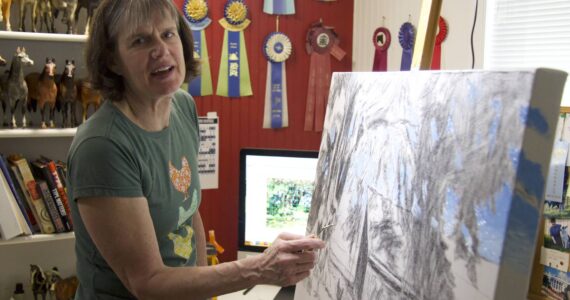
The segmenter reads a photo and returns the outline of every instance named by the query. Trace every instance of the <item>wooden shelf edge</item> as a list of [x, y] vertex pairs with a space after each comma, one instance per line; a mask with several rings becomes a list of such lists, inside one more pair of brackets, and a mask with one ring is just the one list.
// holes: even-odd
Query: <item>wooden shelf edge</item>
[[563, 113], [570, 113], [570, 107], [562, 106], [560, 108], [560, 112]]
[[6, 31], [0, 31], [0, 38], [3, 39], [26, 40], [37, 41], [60, 42], [85, 42], [88, 37], [85, 35], [65, 34], [55, 33], [38, 33], [28, 32]]
[[23, 244], [43, 242], [56, 241], [70, 240], [75, 238], [74, 232], [66, 232], [68, 233], [48, 234], [37, 234], [26, 236], [21, 236], [13, 238], [14, 239], [0, 241], [0, 246], [11, 245], [18, 245]]
[[36, 128], [38, 129], [0, 129], [0, 138], [32, 138], [55, 137], [72, 137], [75, 135], [77, 128], [53, 129], [42, 129]]

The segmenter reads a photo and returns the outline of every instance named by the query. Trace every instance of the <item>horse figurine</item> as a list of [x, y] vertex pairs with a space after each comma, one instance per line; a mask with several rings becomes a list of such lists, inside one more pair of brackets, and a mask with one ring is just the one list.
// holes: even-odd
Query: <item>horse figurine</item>
[[36, 32], [35, 19], [36, 21], [36, 8], [37, 4], [36, 0], [20, 0], [20, 20], [19, 31], [25, 31], [25, 19], [26, 13], [28, 10], [29, 7], [30, 9], [32, 32]]
[[82, 122], [85, 122], [87, 118], [88, 108], [92, 105], [94, 106], [94, 110], [98, 109], [101, 103], [101, 97], [100, 93], [96, 90], [92, 88], [91, 83], [85, 80], [80, 80], [76, 83], [78, 90], [78, 99], [82, 105]]
[[46, 281], [46, 289], [49, 295], [50, 300], [55, 298], [55, 288], [58, 283], [62, 280], [62, 278], [57, 267], [52, 267], [52, 269], [47, 271], [45, 271]]
[[[17, 124], [15, 114], [18, 104], [21, 104], [22, 126], [26, 127], [27, 124], [26, 119], [26, 111], [28, 92], [28, 88], [24, 78], [24, 66], [32, 66], [34, 62], [29, 57], [26, 53], [25, 48], [18, 47], [12, 60], [10, 69], [7, 75], [0, 76], [0, 84], [2, 93], [0, 97], [2, 104], [3, 113], [2, 118], [4, 121], [4, 115], [8, 112], [9, 117], [12, 127], [17, 127]], [[4, 122], [4, 125], [8, 125], [8, 122]]]
[[7, 62], [1, 55], [0, 58], [0, 67], [6, 66]]
[[77, 88], [74, 79], [76, 66], [74, 60], [66, 60], [66, 64], [63, 73], [58, 81], [58, 93], [56, 106], [59, 110], [63, 110], [62, 113], [63, 116], [62, 127], [73, 127], [77, 125], [75, 110], [76, 105], [77, 93]]
[[5, 25], [5, 30], [7, 31], [11, 31], [10, 17], [10, 13], [12, 0], [0, 0], [0, 13], [3, 17], [4, 18], [0, 18], [0, 21], [4, 20], [3, 21]]
[[[100, 0], [78, 0], [78, 3], [77, 8], [75, 12], [75, 20], [78, 20], [78, 18], [81, 8], [86, 8], [87, 10], [87, 17], [85, 31], [85, 35], [87, 35], [89, 31], [91, 24], [92, 17], [96, 8], [98, 7]], [[75, 32], [76, 34], [77, 32], [77, 27]]]
[[[25, 78], [29, 88], [28, 102], [31, 103], [33, 99], [37, 104], [32, 107], [34, 112], [36, 111], [36, 107], [39, 108], [41, 116], [41, 128], [48, 128], [47, 121], [49, 121], [49, 127], [55, 127], [54, 118], [57, 93], [57, 86], [55, 82], [56, 66], [54, 58], [46, 58], [46, 63], [41, 74], [33, 73], [28, 74]], [[46, 111], [48, 115], [46, 119]]]
[[47, 280], [46, 276], [41, 267], [37, 265], [31, 264], [30, 267], [30, 279], [32, 292], [35, 300], [37, 300], [37, 294], [41, 295], [43, 300], [45, 300], [47, 291]]
[[[53, 20], [57, 18], [60, 12], [63, 12], [61, 22], [67, 25], [67, 34], [73, 34], [76, 20], [75, 17], [75, 13], [78, 4], [78, 0], [51, 0]], [[52, 32], [56, 33], [54, 23], [56, 22], [52, 22]]]
[[55, 288], [55, 296], [57, 300], [73, 300], [75, 297], [76, 292], [79, 284], [78, 279], [76, 276], [72, 276], [61, 280], [56, 283]]
[[45, 24], [47, 32], [52, 32], [53, 24], [53, 20], [51, 4], [51, 0], [37, 0], [36, 11], [34, 22], [35, 23], [39, 22], [39, 26], [38, 30], [42, 32], [43, 25]]

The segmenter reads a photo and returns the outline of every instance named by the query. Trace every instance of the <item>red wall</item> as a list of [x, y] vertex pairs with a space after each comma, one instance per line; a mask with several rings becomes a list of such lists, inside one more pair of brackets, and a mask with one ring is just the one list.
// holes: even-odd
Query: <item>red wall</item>
[[[217, 240], [227, 251], [220, 257], [222, 261], [236, 260], [238, 236], [239, 166], [239, 152], [241, 148], [261, 148], [319, 150], [321, 133], [303, 131], [306, 94], [308, 83], [309, 57], [305, 50], [305, 38], [307, 30], [312, 23], [322, 19], [325, 25], [334, 27], [340, 38], [340, 46], [348, 53], [341, 62], [331, 57], [332, 71], [351, 71], [352, 57], [353, 0], [339, 0], [335, 2], [321, 2], [314, 0], [296, 0], [296, 15], [279, 17], [279, 30], [288, 35], [293, 45], [293, 53], [286, 63], [288, 91], [289, 128], [275, 130], [262, 128], [267, 63], [261, 51], [264, 38], [276, 28], [276, 16], [263, 13], [263, 0], [245, 0], [249, 10], [249, 18], [252, 22], [245, 32], [253, 96], [238, 98], [228, 98], [216, 96], [195, 97], [200, 116], [212, 111], [217, 112], [220, 122], [219, 188], [214, 190], [204, 190], [200, 209], [206, 230], [214, 229]], [[209, 1], [209, 16], [213, 21], [206, 31], [214, 91], [217, 86], [217, 79], [223, 35], [223, 29], [217, 21], [223, 17], [223, 9], [226, 1]], [[184, 0], [174, 0], [180, 8]]]

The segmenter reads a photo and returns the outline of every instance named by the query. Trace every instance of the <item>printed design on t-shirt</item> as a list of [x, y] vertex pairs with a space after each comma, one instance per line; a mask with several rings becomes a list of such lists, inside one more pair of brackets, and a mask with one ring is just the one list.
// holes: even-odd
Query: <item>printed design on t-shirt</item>
[[196, 190], [194, 190], [192, 194], [192, 198], [189, 209], [186, 210], [182, 204], [179, 208], [179, 210], [178, 227], [187, 222], [187, 220], [191, 218], [193, 216], [197, 209], [198, 201], [198, 195]]
[[[174, 247], [174, 253], [179, 256], [187, 260], [189, 259], [191, 255], [193, 250], [191, 241], [194, 233], [192, 227], [186, 224], [183, 228], [186, 230], [181, 229], [181, 234], [169, 233], [168, 238], [173, 241]], [[184, 230], [186, 233], [184, 236]]]
[[191, 183], [191, 170], [187, 159], [184, 155], [181, 160], [182, 160], [182, 166], [180, 170], [179, 170], [173, 165], [171, 161], [169, 161], [169, 173], [170, 179], [172, 183], [176, 190], [184, 194], [184, 201], [188, 199], [189, 195], [189, 190]]

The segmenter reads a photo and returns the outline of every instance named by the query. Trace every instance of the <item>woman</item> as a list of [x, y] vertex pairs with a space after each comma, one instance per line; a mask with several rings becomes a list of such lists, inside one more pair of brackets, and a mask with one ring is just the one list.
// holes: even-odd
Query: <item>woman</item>
[[99, 6], [87, 42], [86, 60], [92, 83], [107, 100], [93, 116], [79, 128], [68, 155], [69, 188], [76, 239], [77, 271], [80, 283], [76, 299], [200, 299], [242, 289], [260, 283], [284, 285], [294, 284], [308, 275], [314, 264], [315, 255], [311, 250], [325, 247], [320, 239], [281, 234], [264, 254], [238, 261], [207, 267], [204, 230], [199, 212], [200, 192], [196, 160], [199, 143], [196, 107], [190, 95], [177, 89], [183, 82], [196, 73], [197, 62], [193, 60], [193, 45], [191, 32], [170, 0], [103, 0]]

